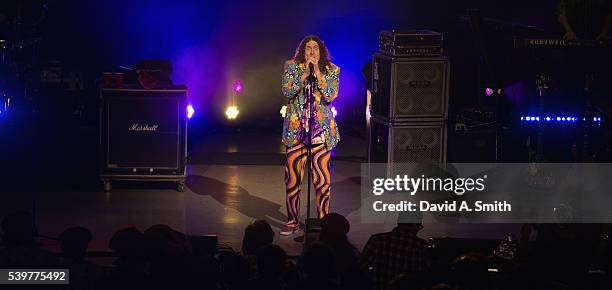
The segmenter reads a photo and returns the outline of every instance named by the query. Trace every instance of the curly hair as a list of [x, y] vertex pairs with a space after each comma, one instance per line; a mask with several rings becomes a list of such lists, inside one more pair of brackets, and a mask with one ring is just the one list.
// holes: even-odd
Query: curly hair
[[302, 40], [296, 50], [294, 55], [294, 59], [297, 63], [301, 63], [305, 62], [305, 49], [306, 45], [309, 41], [314, 40], [318, 44], [319, 48], [320, 56], [318, 64], [320, 69], [322, 73], [327, 73], [327, 68], [331, 63], [331, 59], [330, 54], [327, 48], [322, 40], [318, 36], [314, 35], [308, 35]]

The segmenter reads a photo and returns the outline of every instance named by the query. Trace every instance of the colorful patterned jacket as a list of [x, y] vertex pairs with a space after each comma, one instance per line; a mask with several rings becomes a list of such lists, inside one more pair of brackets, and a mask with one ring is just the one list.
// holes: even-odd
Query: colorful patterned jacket
[[[282, 141], [286, 146], [291, 147], [299, 143], [298, 133], [302, 127], [302, 124], [305, 101], [303, 86], [300, 81], [305, 69], [304, 63], [298, 64], [293, 60], [288, 60], [284, 66], [284, 72], [282, 80], [282, 91], [284, 96], [288, 98], [287, 107], [283, 126]], [[323, 79], [317, 81], [317, 88], [314, 93], [317, 117], [315, 118], [316, 122], [312, 128], [320, 127], [328, 150], [332, 149], [336, 146], [340, 139], [337, 125], [332, 113], [330, 104], [338, 96], [339, 67], [331, 63], [326, 68]]]

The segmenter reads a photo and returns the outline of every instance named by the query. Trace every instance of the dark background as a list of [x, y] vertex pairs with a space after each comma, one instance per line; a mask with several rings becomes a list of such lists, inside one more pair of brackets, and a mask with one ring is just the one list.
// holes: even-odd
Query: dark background
[[[190, 143], [207, 137], [210, 132], [227, 126], [269, 128], [280, 133], [282, 122], [279, 111], [285, 101], [280, 89], [283, 62], [291, 57], [300, 40], [308, 34], [317, 34], [324, 40], [332, 55], [332, 61], [341, 68], [339, 97], [334, 101], [342, 133], [365, 137], [365, 79], [361, 71], [378, 49], [378, 34], [383, 29], [429, 29], [445, 33], [445, 54], [451, 58], [451, 114], [465, 107], [490, 107], [494, 102], [484, 96], [484, 86], [508, 87], [508, 100], [516, 106], [534, 94], [532, 72], [528, 70], [529, 60], [511, 53], [510, 37], [521, 34], [521, 27], [531, 25], [548, 35], [560, 36], [555, 14], [557, 1], [453, 1], [449, 0], [419, 1], [168, 1], [154, 0], [108, 1], [47, 0], [3, 1], [0, 7], [8, 15], [15, 14], [17, 7], [21, 7], [24, 22], [41, 22], [17, 35], [6, 25], [0, 31], [0, 39], [18, 40], [37, 39], [30, 62], [24, 60], [1, 71], [0, 83], [8, 95], [12, 95], [14, 107], [24, 113], [0, 117], [2, 180], [7, 189], [26, 189], [37, 186], [37, 176], [47, 176], [40, 187], [51, 188], [96, 184], [96, 167], [98, 132], [98, 90], [102, 73], [123, 71], [120, 66], [131, 67], [141, 59], [170, 59], [174, 65], [173, 83], [188, 85], [188, 99], [196, 111], [190, 123]], [[63, 71], [83, 73], [83, 90], [74, 90], [37, 83], [39, 71], [49, 61], [58, 61]], [[232, 93], [232, 85], [238, 79], [245, 88], [236, 98], [240, 114], [238, 120], [231, 123], [225, 120], [224, 112]], [[468, 11], [476, 11], [488, 21], [480, 35], [476, 35], [464, 19]], [[487, 51], [487, 59], [482, 58], [483, 46]], [[66, 180], [66, 171], [76, 176]], [[23, 97], [24, 88], [28, 88], [27, 97]], [[23, 49], [23, 56], [31, 52]]]
[[[441, 1], [204, 1], [116, 0], [100, 1], [47, 1], [46, 16], [38, 31], [42, 38], [40, 56], [42, 60], [61, 60], [68, 71], [82, 71], [86, 73], [86, 87], [96, 87], [94, 80], [104, 71], [119, 71], [119, 65], [131, 66], [141, 59], [171, 59], [174, 65], [173, 79], [175, 83], [188, 85], [190, 92], [189, 100], [196, 109], [196, 116], [208, 121], [222, 119], [234, 80], [242, 80], [245, 89], [237, 99], [241, 114], [241, 120], [278, 120], [278, 110], [283, 103], [279, 88], [283, 61], [291, 57], [298, 43], [306, 34], [318, 34], [329, 48], [335, 64], [341, 67], [340, 96], [335, 103], [341, 120], [346, 117], [354, 118], [353, 109], [362, 107], [365, 85], [361, 70], [377, 49], [378, 34], [380, 30], [422, 28], [445, 32], [447, 53], [452, 58], [455, 76], [465, 75], [459, 71], [469, 68], [464, 63], [476, 64], [466, 53], [476, 51], [468, 25], [458, 19], [469, 9], [479, 9], [482, 16], [536, 27], [550, 31], [558, 30], [555, 15], [556, 1]], [[474, 98], [475, 91], [469, 93], [467, 79], [458, 83], [454, 80], [452, 99]]]

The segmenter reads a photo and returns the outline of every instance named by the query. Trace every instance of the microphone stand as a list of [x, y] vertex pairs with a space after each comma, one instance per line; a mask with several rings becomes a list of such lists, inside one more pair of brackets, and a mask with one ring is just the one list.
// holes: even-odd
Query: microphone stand
[[[306, 145], [307, 147], [307, 185], [307, 208], [305, 228], [304, 243], [306, 244], [310, 242], [309, 233], [320, 231], [320, 222], [319, 218], [310, 218], [310, 203], [311, 191], [312, 169], [312, 159], [311, 155], [312, 151], [312, 129], [313, 131], [312, 120], [313, 109], [312, 107], [314, 99], [314, 90], [316, 86], [316, 80], [313, 69], [311, 69], [310, 74], [306, 80], [306, 103], [308, 107], [308, 140]], [[311, 237], [315, 240], [316, 240], [316, 237]]]

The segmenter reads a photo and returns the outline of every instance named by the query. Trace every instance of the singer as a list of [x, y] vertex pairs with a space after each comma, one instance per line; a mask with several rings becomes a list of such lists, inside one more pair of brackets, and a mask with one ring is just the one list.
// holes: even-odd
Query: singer
[[285, 62], [282, 83], [282, 93], [288, 100], [286, 113], [283, 126], [282, 140], [286, 147], [286, 163], [285, 172], [286, 198], [288, 221], [280, 231], [280, 235], [290, 235], [294, 233], [300, 228], [299, 215], [301, 186], [307, 161], [307, 145], [311, 144], [311, 155], [313, 183], [315, 189], [317, 210], [320, 219], [329, 212], [331, 182], [330, 165], [330, 158], [331, 150], [336, 146], [340, 139], [337, 125], [331, 111], [330, 103], [338, 96], [339, 67], [330, 62], [329, 52], [321, 39], [313, 34], [303, 39], [296, 50], [293, 59]]

